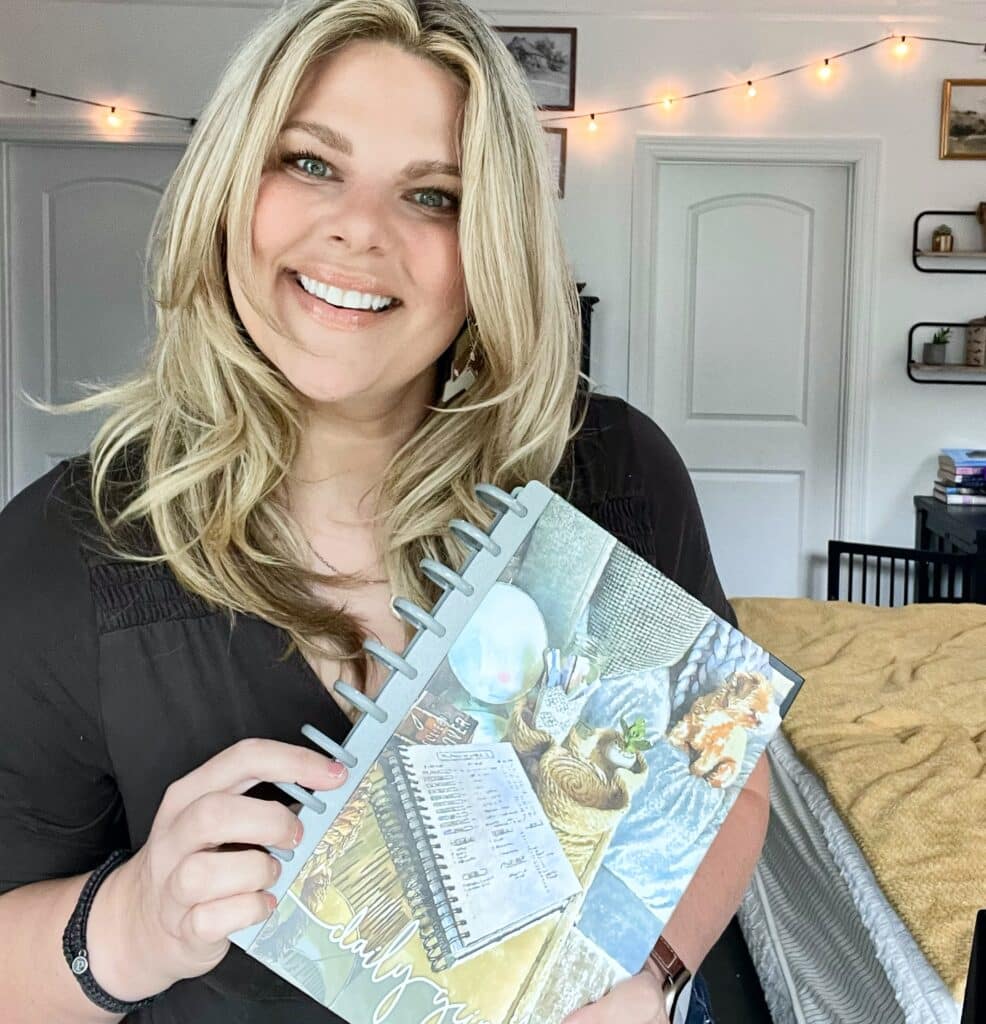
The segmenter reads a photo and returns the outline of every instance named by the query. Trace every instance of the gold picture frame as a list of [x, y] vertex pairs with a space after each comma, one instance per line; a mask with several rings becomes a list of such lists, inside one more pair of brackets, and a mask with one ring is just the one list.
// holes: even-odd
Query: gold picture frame
[[940, 136], [940, 159], [986, 159], [986, 79], [944, 79], [943, 83]]

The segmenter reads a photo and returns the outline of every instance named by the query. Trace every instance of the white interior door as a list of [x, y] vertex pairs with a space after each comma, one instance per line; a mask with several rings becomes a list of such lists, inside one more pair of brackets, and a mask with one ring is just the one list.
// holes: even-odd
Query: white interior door
[[[849, 171], [846, 165], [761, 162], [668, 161], [634, 186], [634, 208], [647, 213], [634, 219], [635, 257], [645, 263], [637, 279], [645, 284], [632, 295], [631, 322], [646, 325], [647, 371], [640, 374], [631, 354], [630, 400], [662, 426], [680, 451], [695, 484], [719, 573], [728, 596], [825, 596], [824, 566], [827, 540], [835, 536], [840, 412], [840, 379], [845, 337]], [[646, 304], [647, 316], [640, 317], [637, 303]]]
[[5, 396], [11, 403], [7, 441], [12, 490], [1, 496], [4, 502], [67, 455], [83, 452], [104, 414], [57, 416], [37, 411], [20, 398], [21, 389], [47, 401], [63, 402], [85, 395], [76, 380], [116, 381], [136, 370], [148, 350], [154, 326], [153, 305], [144, 287], [144, 253], [152, 219], [164, 188], [183, 152], [171, 145], [64, 143], [9, 145], [6, 207], [10, 212], [9, 248], [4, 255], [8, 268], [11, 341], [11, 380], [5, 383]]

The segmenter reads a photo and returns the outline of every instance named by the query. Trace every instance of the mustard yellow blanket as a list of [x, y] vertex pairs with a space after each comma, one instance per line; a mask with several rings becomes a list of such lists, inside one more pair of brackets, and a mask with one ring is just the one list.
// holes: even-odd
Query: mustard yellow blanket
[[976, 911], [986, 906], [986, 604], [930, 604], [888, 608], [802, 599], [731, 598], [742, 631], [805, 676], [805, 683], [782, 727], [802, 761], [821, 778], [835, 807], [859, 844], [882, 890], [957, 1000], [962, 1001]]

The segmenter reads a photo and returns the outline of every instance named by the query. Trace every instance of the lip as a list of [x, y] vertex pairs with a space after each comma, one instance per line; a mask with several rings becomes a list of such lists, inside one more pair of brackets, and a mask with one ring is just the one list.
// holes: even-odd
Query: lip
[[289, 274], [296, 275], [300, 274], [323, 283], [345, 290], [353, 290], [365, 293], [394, 298], [399, 300], [395, 293], [384, 283], [380, 279], [367, 275], [361, 275], [335, 271], [325, 266], [310, 264], [306, 264], [288, 270]]
[[377, 325], [387, 319], [401, 304], [396, 302], [383, 311], [338, 309], [309, 293], [302, 287], [295, 274], [289, 272], [284, 278], [289, 288], [294, 294], [301, 307], [314, 319], [324, 326], [344, 330], [353, 331]]

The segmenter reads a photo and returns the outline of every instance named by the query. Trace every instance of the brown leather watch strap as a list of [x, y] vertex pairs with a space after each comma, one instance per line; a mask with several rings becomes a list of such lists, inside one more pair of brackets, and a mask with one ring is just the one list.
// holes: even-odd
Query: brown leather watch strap
[[684, 964], [662, 935], [648, 955], [668, 977], [673, 979], [683, 970], [688, 971]]
[[662, 990], [665, 1000], [665, 1008], [668, 1020], [673, 1021], [676, 1005], [682, 990], [691, 978], [691, 973], [671, 946], [662, 936], [657, 942], [649, 954], [649, 958], [658, 968], [663, 975]]

